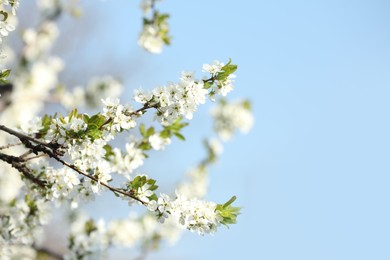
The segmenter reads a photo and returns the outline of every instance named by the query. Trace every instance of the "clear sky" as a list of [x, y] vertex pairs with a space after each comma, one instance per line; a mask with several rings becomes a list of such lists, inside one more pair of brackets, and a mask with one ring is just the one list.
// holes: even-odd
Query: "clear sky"
[[[361, 1], [357, 0], [243, 1], [212, 0], [180, 1], [165, 0], [158, 6], [171, 14], [171, 32], [174, 37], [172, 44], [159, 56], [147, 54], [135, 45], [140, 25], [140, 12], [133, 0], [102, 1], [89, 1], [87, 6], [114, 14], [104, 21], [99, 14], [93, 18], [80, 18], [89, 21], [90, 35], [103, 38], [87, 42], [93, 47], [83, 55], [102, 65], [100, 71], [109, 71], [122, 77], [130, 89], [142, 86], [149, 88], [177, 79], [181, 70], [201, 70], [201, 65], [217, 59], [226, 61], [229, 57], [239, 65], [235, 89], [230, 98], [250, 97], [253, 105], [256, 122], [250, 135], [237, 135], [226, 147], [219, 163], [211, 171], [211, 189], [207, 199], [221, 202], [233, 195], [238, 195], [237, 204], [244, 206], [238, 224], [211, 237], [200, 237], [189, 232], [175, 248], [164, 248], [160, 253], [152, 255], [151, 259], [230, 259], [301, 260], [390, 259], [390, 212], [389, 208], [390, 188], [390, 122], [390, 1], [380, 0]], [[185, 133], [188, 140], [184, 144], [177, 141], [163, 154], [156, 154], [157, 158], [144, 168], [156, 175], [161, 172], [164, 186], [177, 181], [178, 175], [202, 157], [201, 140], [211, 126], [206, 119], [207, 107], [200, 110]]]

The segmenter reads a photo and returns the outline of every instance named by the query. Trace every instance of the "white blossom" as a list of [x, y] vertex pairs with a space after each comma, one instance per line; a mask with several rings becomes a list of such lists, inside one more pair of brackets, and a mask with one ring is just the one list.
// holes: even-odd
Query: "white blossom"
[[6, 21], [0, 21], [0, 42], [2, 41], [3, 37], [4, 37], [8, 36], [9, 32], [11, 32], [15, 30], [15, 26], [11, 24], [10, 24]]
[[169, 138], [164, 138], [158, 133], [151, 135], [148, 140], [153, 149], [158, 150], [162, 150], [166, 147], [165, 146], [170, 144], [171, 143], [171, 139]]
[[236, 102], [234, 103], [223, 103], [211, 110], [211, 114], [214, 119], [214, 128], [217, 133], [223, 140], [228, 140], [232, 138], [233, 133], [238, 130], [246, 134], [252, 128], [254, 121], [253, 116], [249, 108], [245, 107], [245, 102]]
[[220, 72], [221, 72], [221, 70], [224, 65], [225, 64], [217, 60], [212, 63], [214, 64], [204, 64], [203, 67], [203, 71], [206, 72], [211, 73], [209, 74], [215, 75]]
[[152, 24], [147, 24], [149, 25], [144, 25], [142, 32], [141, 32], [139, 37], [138, 44], [146, 50], [150, 52], [150, 53], [157, 54], [161, 53], [164, 45], [164, 42], [159, 32], [159, 28], [156, 25]]

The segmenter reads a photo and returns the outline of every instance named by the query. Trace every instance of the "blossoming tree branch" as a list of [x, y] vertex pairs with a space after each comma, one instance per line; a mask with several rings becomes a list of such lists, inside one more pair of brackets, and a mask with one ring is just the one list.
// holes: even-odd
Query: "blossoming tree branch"
[[[40, 20], [36, 27], [21, 30], [22, 49], [17, 56], [6, 44], [10, 34], [16, 29], [19, 0], [2, 0], [0, 14], [4, 17], [0, 23], [0, 34], [3, 56], [0, 80], [0, 259], [38, 258], [44, 256], [60, 259], [94, 259], [106, 254], [108, 248], [112, 246], [139, 247], [143, 255], [154, 249], [163, 241], [174, 243], [185, 229], [202, 235], [216, 232], [221, 225], [229, 226], [236, 223], [241, 208], [233, 205], [236, 197], [228, 193], [226, 201], [218, 203], [205, 200], [208, 184], [208, 169], [216, 162], [222, 151], [222, 141], [228, 141], [237, 131], [248, 132], [253, 124], [249, 101], [228, 102], [225, 97], [232, 91], [237, 67], [230, 59], [224, 63], [217, 61], [202, 66], [203, 76], [199, 77], [193, 72], [182, 72], [178, 80], [148, 91], [136, 90], [132, 100], [120, 101], [119, 96], [123, 88], [120, 82], [110, 76], [93, 77], [87, 85], [68, 88], [64, 82], [59, 82], [58, 75], [65, 67], [62, 59], [51, 54], [51, 49], [60, 33], [57, 21], [60, 16], [79, 13], [79, 7], [71, 1], [37, 0]], [[209, 101], [217, 105], [211, 111], [216, 137], [205, 139], [206, 157], [191, 169], [186, 176], [170, 194], [159, 192], [158, 181], [138, 171], [151, 155], [150, 150], [161, 151], [174, 140], [185, 140], [181, 129], [188, 126], [199, 106]], [[144, 11], [143, 29], [138, 42], [144, 49], [152, 53], [160, 53], [163, 46], [170, 43], [169, 30], [167, 20], [169, 15], [160, 13], [156, 8], [156, 0], [142, 1], [141, 7]], [[131, 208], [137, 204], [146, 209], [142, 215], [132, 215], [128, 218], [108, 221], [91, 217], [80, 211], [82, 205], [97, 198], [105, 191], [111, 192], [117, 199], [124, 200]], [[70, 212], [69, 216], [68, 251], [58, 252], [42, 244], [43, 226], [48, 223], [51, 211], [61, 206]], [[61, 105], [69, 111], [65, 114], [49, 112], [45, 107], [48, 101]], [[99, 113], [80, 113], [80, 108], [87, 109], [100, 109]], [[154, 114], [154, 122], [140, 121], [147, 114]], [[118, 145], [116, 139], [127, 135], [127, 143]]]

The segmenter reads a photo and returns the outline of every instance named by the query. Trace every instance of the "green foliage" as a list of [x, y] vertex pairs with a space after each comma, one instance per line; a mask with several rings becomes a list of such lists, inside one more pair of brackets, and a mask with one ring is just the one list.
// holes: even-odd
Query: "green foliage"
[[220, 81], [224, 81], [228, 79], [229, 75], [233, 74], [236, 70], [237, 70], [238, 66], [234, 64], [231, 64], [232, 60], [230, 59], [229, 58], [229, 62], [221, 68], [221, 72], [220, 72], [216, 75], [216, 79]]
[[213, 86], [213, 82], [209, 81], [206, 81], [204, 84], [204, 88], [207, 89], [211, 88]]
[[107, 121], [106, 117], [98, 113], [89, 118], [85, 115], [84, 114], [84, 119], [87, 124], [87, 128], [86, 135], [92, 139], [93, 140], [101, 138], [103, 136], [103, 132], [101, 129], [101, 128]]
[[183, 118], [181, 117], [180, 117], [174, 121], [171, 125], [166, 126], [165, 125], [163, 130], [160, 134], [161, 137], [164, 138], [168, 138], [172, 137], [172, 135], [176, 136], [179, 139], [183, 141], [185, 141], [185, 137], [180, 133], [181, 129], [187, 126], [189, 124], [185, 122], [181, 122]]
[[42, 124], [43, 128], [39, 131], [38, 137], [41, 138], [39, 137], [44, 137], [47, 133], [50, 128], [50, 126], [52, 122], [53, 117], [48, 115], [44, 115], [42, 119]]
[[152, 148], [149, 142], [148, 143], [148, 138], [154, 134], [155, 132], [155, 131], [154, 127], [149, 127], [151, 128], [146, 129], [144, 124], [141, 124], [139, 128], [141, 134], [143, 138], [143, 140], [138, 146], [139, 149], [144, 150], [144, 151], [149, 150]]
[[240, 213], [240, 207], [234, 207], [230, 205], [236, 200], [236, 196], [233, 196], [230, 200], [223, 204], [218, 204], [215, 210], [217, 212], [219, 212], [220, 216], [223, 218], [221, 222], [223, 224], [227, 226], [227, 225], [232, 224], [236, 224], [237, 220], [236, 222], [237, 217]]
[[[0, 74], [0, 84], [5, 84], [9, 82], [7, 78], [9, 77], [11, 70], [7, 69], [5, 69], [1, 71]], [[1, 14], [1, 10], [0, 12]]]
[[109, 157], [114, 155], [113, 148], [109, 145], [107, 144], [103, 147], [106, 153], [105, 154], [105, 159], [109, 160], [108, 159]]
[[[145, 185], [146, 183], [149, 187], [148, 190], [153, 191], [157, 190], [158, 186], [156, 184], [156, 180], [152, 179], [149, 179], [145, 176], [137, 176], [131, 181], [127, 184], [128, 188], [136, 194], [137, 194], [138, 189]], [[147, 197], [151, 200], [157, 200], [158, 198], [156, 194], [154, 193], [149, 197]]]
[[97, 230], [97, 228], [93, 220], [94, 219], [89, 219], [89, 220], [85, 222], [84, 226], [84, 230], [86, 234], [90, 235], [92, 232]]

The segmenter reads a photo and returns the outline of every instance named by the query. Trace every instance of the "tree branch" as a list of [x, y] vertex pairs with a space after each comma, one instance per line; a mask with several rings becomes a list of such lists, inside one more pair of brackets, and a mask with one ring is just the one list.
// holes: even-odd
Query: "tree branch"
[[[98, 183], [113, 192], [121, 194], [131, 198], [139, 202], [144, 205], [147, 205], [147, 203], [143, 201], [130, 192], [124, 191], [118, 188], [113, 187], [103, 182], [100, 182], [97, 178], [86, 173], [77, 168], [76, 166], [65, 161], [60, 158], [63, 154], [57, 150], [61, 145], [54, 143], [45, 143], [37, 139], [31, 137], [24, 134], [11, 129], [3, 125], [0, 125], [0, 129], [6, 132], [19, 138], [22, 143], [28, 148], [32, 150], [37, 156], [40, 151], [45, 154], [71, 169], [84, 176]], [[29, 171], [29, 169], [22, 163], [24, 162], [23, 158], [8, 155], [4, 154], [0, 154], [0, 160], [6, 161], [25, 175], [29, 179], [41, 186], [45, 186], [47, 183], [36, 179]], [[32, 144], [32, 142], [37, 143], [37, 145]], [[52, 148], [57, 146], [57, 149]], [[146, 110], [146, 107], [142, 108]]]
[[32, 175], [29, 168], [25, 166], [24, 162], [21, 158], [9, 155], [2, 153], [0, 153], [0, 160], [4, 161], [11, 165], [12, 167], [16, 169], [24, 175], [24, 177], [25, 177], [34, 183], [41, 187], [45, 187], [47, 184], [46, 182], [39, 179]]
[[20, 142], [16, 142], [18, 143], [12, 143], [4, 146], [0, 146], [0, 150], [2, 150], [10, 148], [15, 146], [22, 145], [22, 143]]

